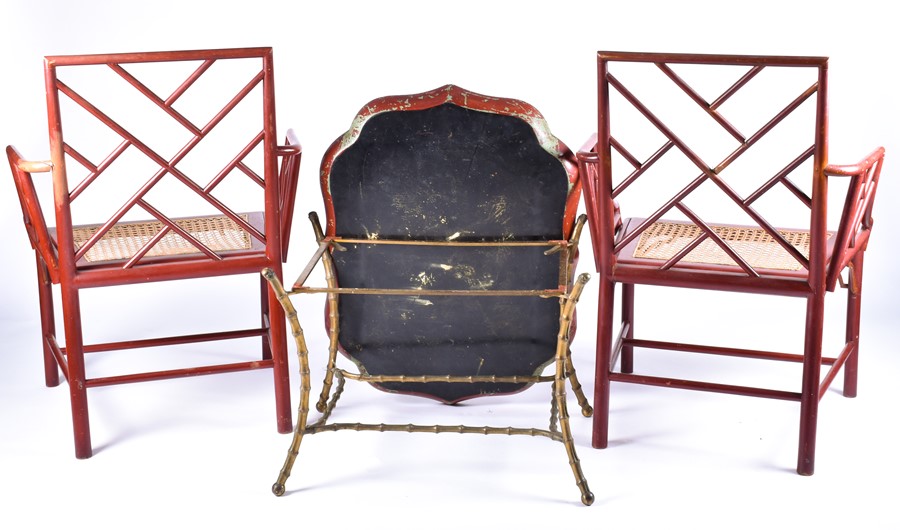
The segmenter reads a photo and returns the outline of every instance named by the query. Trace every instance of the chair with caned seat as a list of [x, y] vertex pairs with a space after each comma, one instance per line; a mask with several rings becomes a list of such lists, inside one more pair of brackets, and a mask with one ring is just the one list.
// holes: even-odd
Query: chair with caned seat
[[[600, 278], [593, 446], [601, 449], [609, 443], [610, 382], [624, 382], [797, 401], [801, 404], [797, 473], [813, 474], [818, 403], [843, 367], [843, 395], [856, 396], [863, 259], [872, 226], [872, 206], [885, 152], [880, 147], [853, 166], [830, 165], [827, 156], [827, 58], [816, 57], [730, 56], [723, 55], [599, 52], [598, 132], [594, 149], [579, 153], [596, 265]], [[635, 337], [635, 285], [648, 285], [797, 297], [806, 300], [803, 353], [645, 339]], [[653, 370], [636, 368], [635, 348], [719, 355], [798, 363], [800, 386], [790, 389], [766, 387], [650, 375]], [[840, 284], [847, 288], [846, 340], [835, 357], [822, 356], [825, 294]], [[828, 185], [847, 185], [847, 195], [834, 198], [844, 202], [828, 218]], [[614, 284], [621, 284], [621, 330], [613, 336]], [[703, 332], [703, 307], [691, 307], [681, 311], [694, 316], [690, 329]], [[617, 207], [643, 215], [625, 219], [619, 229], [612, 220]], [[847, 269], [849, 280], [844, 284], [840, 275]]]
[[[569, 347], [575, 305], [588, 276], [573, 277], [578, 241], [585, 218], [576, 219], [581, 187], [574, 154], [549, 132], [545, 121], [535, 109], [522, 101], [484, 96], [451, 85], [421, 94], [380, 98], [363, 107], [350, 130], [333, 143], [322, 160], [321, 183], [327, 222], [323, 230], [315, 214], [310, 214], [319, 248], [288, 292], [273, 270], [264, 271], [288, 314], [297, 344], [301, 379], [301, 397], [294, 437], [273, 492], [282, 495], [304, 436], [327, 431], [354, 430], [544, 436], [564, 444], [584, 504], [593, 502], [574, 449], [566, 403], [566, 385], [570, 383], [585, 417], [592, 413], [576, 377]], [[429, 398], [445, 404], [521, 392], [540, 382], [552, 382], [549, 428], [388, 424], [334, 423], [335, 406], [347, 379], [364, 381], [385, 392]], [[326, 292], [329, 354], [323, 387], [315, 408], [323, 415], [312, 422], [309, 413], [310, 371], [306, 344], [293, 297]], [[327, 287], [307, 286], [307, 279], [320, 261], [323, 265]], [[348, 357], [358, 368], [352, 371], [338, 367], [338, 351]]]
[[[293, 132], [288, 130], [286, 143], [280, 146], [276, 137], [272, 48], [214, 50], [47, 57], [45, 63], [51, 160], [39, 162], [27, 161], [10, 145], [7, 154], [22, 206], [27, 233], [36, 255], [46, 385], [57, 386], [60, 370], [68, 382], [73, 417], [76, 457], [88, 458], [92, 453], [86, 389], [100, 386], [262, 368], [273, 368], [277, 429], [289, 433], [292, 425], [286, 355], [286, 327], [280, 305], [262, 281], [260, 323], [244, 329], [91, 344], [84, 344], [80, 291], [88, 288], [255, 273], [266, 267], [279, 271], [287, 251], [301, 152]], [[91, 378], [84, 353], [249, 338], [261, 338], [261, 357], [204, 366], [186, 359], [186, 366]], [[39, 199], [43, 186], [38, 173], [51, 172], [56, 228], [48, 227]], [[65, 341], [57, 340], [52, 285], [59, 284]]]

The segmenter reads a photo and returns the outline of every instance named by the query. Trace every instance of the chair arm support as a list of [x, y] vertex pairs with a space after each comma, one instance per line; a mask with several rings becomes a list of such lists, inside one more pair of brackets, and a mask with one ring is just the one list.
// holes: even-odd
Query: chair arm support
[[39, 254], [47, 267], [53, 282], [58, 282], [58, 261], [56, 248], [51, 237], [33, 182], [32, 173], [47, 172], [52, 171], [52, 163], [48, 161], [25, 161], [13, 146], [7, 146], [6, 152], [18, 194], [23, 214], [24, 223], [31, 245]]
[[286, 262], [289, 248], [290, 236], [302, 153], [302, 148], [293, 129], [288, 129], [286, 133], [285, 145], [276, 146], [276, 154], [282, 158], [279, 174], [279, 185], [278, 194], [282, 249], [282, 260]]
[[872, 209], [883, 162], [884, 148], [880, 147], [854, 165], [828, 165], [825, 169], [826, 176], [847, 176], [851, 178], [836, 237], [835, 248], [829, 269], [826, 286], [828, 290], [833, 290], [840, 273], [850, 262], [855, 254], [864, 250], [868, 242], [868, 236], [873, 224]]

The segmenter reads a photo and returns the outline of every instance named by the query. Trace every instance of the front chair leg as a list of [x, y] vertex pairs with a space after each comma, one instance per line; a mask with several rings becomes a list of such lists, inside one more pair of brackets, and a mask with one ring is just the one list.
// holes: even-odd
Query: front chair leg
[[849, 355], [843, 368], [844, 372], [843, 395], [847, 397], [857, 397], [860, 325], [863, 264], [864, 252], [860, 252], [853, 258], [847, 295], [846, 328], [846, 343], [854, 343], [851, 354]]
[[50, 338], [56, 336], [56, 330], [52, 286], [52, 282], [46, 265], [40, 255], [36, 253], [39, 295], [39, 302], [41, 318], [41, 327], [42, 333], [41, 340], [43, 353], [45, 376], [45, 383], [47, 387], [54, 387], [59, 385], [59, 365], [50, 346]]

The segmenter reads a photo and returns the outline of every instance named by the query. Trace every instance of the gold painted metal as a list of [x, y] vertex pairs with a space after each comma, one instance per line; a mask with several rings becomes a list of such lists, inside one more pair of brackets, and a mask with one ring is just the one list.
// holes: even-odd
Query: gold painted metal
[[[570, 383], [583, 415], [589, 418], [593, 411], [576, 376], [569, 346], [570, 332], [576, 305], [589, 278], [589, 274], [580, 274], [569, 287], [568, 282], [574, 268], [577, 245], [586, 218], [582, 215], [578, 218], [571, 241], [508, 242], [482, 242], [367, 240], [325, 238], [316, 213], [310, 213], [310, 219], [319, 247], [312, 260], [304, 269], [291, 291], [286, 290], [271, 268], [263, 270], [262, 275], [270, 284], [288, 319], [297, 347], [301, 381], [298, 419], [285, 461], [272, 490], [276, 496], [282, 496], [304, 435], [341, 430], [424, 433], [461, 433], [542, 436], [563, 443], [584, 505], [591, 505], [594, 499], [583, 473], [572, 436], [566, 400], [566, 379]], [[336, 367], [339, 327], [339, 295], [420, 295], [426, 293], [430, 296], [514, 296], [557, 297], [560, 301], [559, 329], [553, 375], [520, 376], [471, 376], [427, 375], [421, 376], [356, 374]], [[547, 255], [560, 252], [560, 288], [543, 290], [442, 290], [338, 288], [330, 250], [341, 250], [339, 243], [388, 244], [462, 246], [548, 246]], [[326, 423], [343, 391], [346, 379], [372, 383], [404, 382], [427, 383], [435, 382], [462, 383], [496, 382], [501, 383], [551, 383], [551, 411], [548, 429], [537, 428], [448, 425]], [[323, 386], [316, 408], [322, 415], [316, 422], [308, 423], [310, 385], [310, 375], [307, 345], [291, 295], [326, 292], [329, 324], [329, 353]], [[303, 285], [319, 259], [323, 264], [327, 288], [310, 288]]]

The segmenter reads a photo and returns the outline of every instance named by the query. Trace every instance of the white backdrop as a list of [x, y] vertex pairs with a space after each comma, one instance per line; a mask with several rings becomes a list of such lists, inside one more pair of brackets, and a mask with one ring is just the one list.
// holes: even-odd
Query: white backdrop
[[[268, 491], [290, 439], [275, 432], [269, 372], [239, 374], [98, 389], [89, 393], [96, 456], [84, 462], [73, 459], [67, 390], [43, 388], [33, 262], [11, 178], [0, 178], [0, 221], [7, 226], [1, 272], [3, 301], [0, 311], [0, 483], [0, 521], [46, 520], [53, 505], [54, 523], [73, 516], [100, 528], [200, 524], [298, 524], [301, 517], [321, 524], [342, 514], [376, 527], [541, 526], [554, 522], [644, 528], [656, 523], [715, 529], [799, 523], [824, 528], [847, 526], [862, 511], [875, 527], [890, 528], [899, 518], [879, 480], [900, 471], [894, 455], [894, 395], [889, 377], [900, 369], [893, 352], [898, 312], [890, 231], [898, 222], [894, 154], [900, 151], [895, 124], [900, 115], [894, 80], [897, 22], [875, 1], [759, 1], [741, 4], [699, 1], [421, 2], [156, 1], [151, 2], [16, 0], [3, 4], [0, 52], [4, 74], [0, 92], [0, 145], [14, 144], [28, 159], [48, 158], [42, 58], [47, 55], [256, 46], [274, 47], [279, 132], [295, 127], [304, 149], [293, 242], [285, 273], [292, 277], [305, 263], [312, 243], [305, 213], [322, 210], [317, 177], [320, 156], [364, 103], [378, 96], [421, 92], [450, 82], [479, 93], [523, 99], [542, 111], [554, 133], [575, 150], [595, 130], [596, 50], [662, 51], [830, 56], [830, 162], [851, 164], [880, 144], [889, 152], [875, 213], [876, 229], [867, 260], [860, 398], [848, 401], [832, 390], [822, 402], [817, 474], [810, 479], [794, 475], [797, 405], [614, 385], [611, 447], [603, 452], [590, 449], [590, 420], [574, 416], [577, 447], [598, 502], [581, 508], [562, 449], [546, 441], [341, 433], [306, 439], [285, 498], [275, 499]], [[239, 317], [205, 303], [203, 297], [224, 284], [205, 281], [182, 289], [174, 310], [169, 304], [173, 293], [160, 285], [133, 289], [143, 299], [133, 319], [120, 295], [85, 294], [85, 312], [120, 305], [126, 316], [117, 321], [89, 325], [87, 333], [97, 337], [152, 336], [159, 320], [186, 326], [186, 314], [202, 314], [206, 324]], [[595, 291], [584, 296], [575, 355], [586, 390], [591, 391]], [[321, 372], [321, 306], [316, 300], [305, 307], [316, 376]], [[381, 394], [349, 388], [344, 405], [362, 411]], [[449, 410], [500, 418], [502, 404]], [[785, 333], [798, 324], [780, 313], [792, 301], [769, 307], [771, 321], [785, 320]], [[255, 287], [226, 284], [238, 299], [255, 301]], [[668, 326], [660, 314], [638, 314], [643, 328]], [[403, 401], [399, 412], [434, 412], [420, 403]], [[795, 348], [798, 339], [778, 334], [768, 339]], [[695, 304], [727, 304], [724, 298], [697, 296]], [[543, 423], [546, 396], [535, 394], [534, 404]], [[710, 318], [727, 318], [734, 306], [722, 305]], [[827, 333], [840, 337], [839, 316]], [[130, 366], [133, 351], [118, 359]], [[841, 312], [842, 293], [831, 302]], [[581, 268], [593, 267], [587, 251]]]

